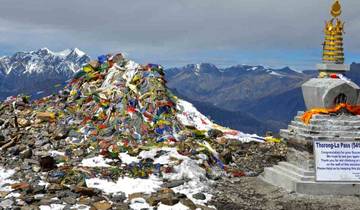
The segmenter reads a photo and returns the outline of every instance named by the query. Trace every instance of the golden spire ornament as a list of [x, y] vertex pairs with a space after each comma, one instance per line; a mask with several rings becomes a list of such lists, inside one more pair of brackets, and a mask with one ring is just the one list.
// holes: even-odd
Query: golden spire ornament
[[344, 24], [339, 18], [342, 12], [341, 10], [341, 6], [339, 0], [335, 0], [334, 4], [332, 5], [331, 12], [330, 12], [333, 17], [330, 21], [326, 21], [325, 30], [324, 29], [325, 35], [325, 40], [323, 44], [323, 63], [332, 64], [343, 64], [344, 62], [343, 36], [344, 30]]

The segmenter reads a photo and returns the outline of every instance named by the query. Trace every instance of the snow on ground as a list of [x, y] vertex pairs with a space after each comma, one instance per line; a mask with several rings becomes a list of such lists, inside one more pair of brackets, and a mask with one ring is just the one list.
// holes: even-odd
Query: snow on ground
[[[146, 199], [140, 198], [136, 198], [131, 200], [130, 208], [134, 210], [139, 210], [146, 209], [153, 210], [154, 208], [149, 205], [145, 200]], [[180, 202], [172, 206], [164, 205], [166, 204], [159, 203], [156, 209], [159, 210], [189, 210], [189, 208], [181, 203]]]
[[140, 160], [136, 157], [128, 155], [130, 154], [124, 153], [119, 153], [119, 158], [121, 159], [122, 163], [129, 164], [133, 162], [138, 163], [139, 161]]
[[86, 183], [87, 187], [100, 189], [101, 190], [108, 194], [113, 193], [117, 193], [122, 192], [126, 194], [127, 197], [129, 194], [142, 192], [147, 194], [151, 194], [152, 192], [156, 192], [157, 190], [161, 188], [162, 182], [163, 184], [162, 180], [157, 177], [153, 175], [152, 175], [147, 179], [134, 178], [124, 177], [120, 177], [116, 183], [107, 180], [96, 178], [94, 178], [86, 179]]
[[256, 141], [259, 142], [264, 142], [264, 138], [257, 136], [259, 135], [251, 134], [246, 134], [239, 131], [234, 130], [227, 128], [225, 128], [216, 124], [211, 121], [197, 110], [192, 104], [186, 101], [179, 99], [177, 105], [177, 109], [181, 111], [177, 114], [177, 117], [182, 124], [196, 127], [199, 130], [203, 130], [207, 131], [211, 129], [216, 129], [220, 130], [225, 133], [225, 138], [234, 139], [244, 142]]
[[169, 206], [161, 203], [160, 204], [157, 209], [158, 210], [189, 210], [189, 208], [181, 203], [180, 202], [178, 203], [177, 204], [173, 206]]
[[58, 156], [65, 156], [65, 152], [61, 152], [54, 150], [50, 151], [49, 150], [49, 155], [53, 157]]
[[89, 206], [81, 204], [77, 204], [71, 207], [70, 208], [70, 209], [79, 210], [90, 210], [91, 208]]
[[[167, 164], [171, 163], [171, 160], [175, 158], [175, 159], [182, 160], [186, 159], [189, 157], [181, 155], [177, 152], [176, 148], [170, 148], [165, 147], [161, 148], [155, 148], [151, 150], [147, 151], [144, 151], [140, 152], [139, 156], [142, 160], [143, 159], [149, 158], [154, 159], [154, 164]], [[166, 151], [167, 153], [159, 157], [155, 158], [156, 154], [160, 151]]]
[[[204, 204], [210, 200], [212, 196], [206, 193], [209, 189], [208, 185], [211, 183], [206, 177], [206, 171], [198, 165], [196, 161], [189, 158], [185, 159], [180, 165], [174, 167], [175, 173], [165, 175], [164, 178], [171, 180], [191, 180], [179, 186], [171, 189], [173, 189], [175, 193], [180, 193], [184, 194], [196, 204]], [[206, 196], [206, 200], [197, 200], [191, 196], [197, 193], [202, 193]]]
[[136, 198], [131, 200], [130, 208], [135, 210], [148, 209], [152, 210], [153, 208], [147, 203], [145, 199], [141, 198]]
[[212, 127], [213, 123], [206, 117], [202, 114], [190, 103], [186, 101], [178, 99], [177, 109], [181, 111], [181, 112], [177, 114], [177, 118], [179, 119], [182, 124], [187, 125], [194, 126], [199, 130], [208, 130], [212, 129]]
[[[62, 204], [52, 204], [48, 205], [42, 205], [38, 208], [40, 208], [40, 210], [64, 210], [66, 205]], [[90, 207], [86, 205], [78, 204], [74, 205], [69, 209], [84, 210], [90, 210]]]
[[12, 188], [8, 185], [16, 182], [10, 179], [9, 179], [15, 172], [15, 170], [7, 170], [1, 167], [0, 168], [0, 191], [12, 192]]
[[[123, 162], [128, 164], [133, 162], [137, 163], [141, 159], [150, 158], [154, 160], [154, 163], [174, 165], [174, 172], [165, 174], [163, 178], [170, 180], [190, 180], [181, 186], [173, 188], [174, 192], [182, 193], [188, 196], [194, 203], [203, 205], [209, 201], [212, 196], [207, 193], [209, 189], [208, 185], [211, 183], [206, 177], [206, 170], [200, 167], [198, 162], [208, 158], [202, 156], [200, 160], [195, 160], [183, 155], [179, 154], [175, 148], [162, 147], [164, 148], [154, 148], [148, 151], [143, 151], [136, 157], [131, 156], [126, 153], [122, 153], [119, 155]], [[149, 179], [131, 178], [127, 177], [119, 178], [117, 182], [112, 182], [107, 180], [96, 178], [87, 179], [85, 184], [89, 187], [97, 188], [109, 194], [112, 193], [124, 192], [128, 196], [129, 194], [141, 192], [148, 194], [156, 191], [161, 188], [162, 180], [154, 175], [150, 175]], [[149, 206], [144, 199], [132, 199], [130, 205], [132, 209], [136, 209], [149, 208]], [[183, 210], [189, 209], [181, 204], [179, 204], [170, 207], [162, 204], [157, 209], [172, 210]], [[204, 193], [207, 198], [204, 200], [197, 200], [191, 196], [197, 193]], [[160, 157], [156, 157], [159, 151], [166, 151]], [[178, 161], [176, 160], [182, 160], [179, 165], [175, 165]]]
[[38, 208], [40, 208], [40, 210], [63, 210], [65, 206], [66, 205], [60, 204], [51, 204], [49, 205], [42, 205]]
[[80, 166], [87, 167], [109, 167], [111, 166], [107, 163], [110, 163], [114, 161], [110, 159], [106, 159], [102, 156], [96, 156], [91, 158], [83, 159], [80, 165]]

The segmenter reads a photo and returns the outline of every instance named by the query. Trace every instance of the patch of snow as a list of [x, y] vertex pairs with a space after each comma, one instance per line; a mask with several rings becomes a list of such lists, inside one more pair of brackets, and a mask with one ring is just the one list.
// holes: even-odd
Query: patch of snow
[[[196, 204], [204, 205], [208, 202], [210, 201], [213, 196], [211, 194], [207, 193], [205, 193], [209, 191], [208, 183], [204, 182], [202, 182], [195, 180], [194, 180], [187, 182], [180, 186], [171, 189], [176, 193], [179, 193], [187, 195], [188, 198]], [[200, 200], [193, 198], [193, 195], [198, 193], [202, 193], [205, 195], [206, 199], [204, 200]]]
[[124, 153], [119, 153], [119, 158], [121, 159], [122, 163], [129, 164], [133, 162], [138, 163], [139, 161], [140, 160], [136, 157], [128, 155], [130, 154]]
[[[12, 184], [16, 182], [10, 179], [9, 179], [15, 172], [15, 170], [10, 170], [12, 169], [7, 170], [3, 168], [0, 167], [0, 191], [2, 191], [11, 192], [12, 190], [9, 184]], [[8, 186], [5, 186], [6, 185]]]
[[44, 187], [46, 188], [51, 184], [42, 180], [40, 180], [38, 184], [38, 185], [42, 186], [46, 186]]
[[65, 156], [65, 152], [61, 152], [54, 150], [50, 151], [49, 150], [49, 155], [53, 157], [58, 156]]
[[77, 204], [71, 207], [70, 208], [70, 209], [83, 210], [90, 210], [91, 208], [92, 207], [85, 205], [81, 204]]
[[[137, 156], [140, 157], [142, 159], [151, 158], [149, 159], [154, 159], [154, 164], [161, 164], [163, 165], [168, 164], [172, 162], [172, 159], [176, 159], [181, 160], [190, 159], [186, 156], [184, 156], [178, 153], [176, 148], [171, 148], [164, 147], [160, 148], [155, 148], [148, 151], [143, 151]], [[168, 153], [162, 155], [159, 157], [155, 158], [156, 154], [160, 151], [164, 151]]]
[[[175, 180], [191, 180], [179, 186], [172, 189], [177, 193], [183, 193], [196, 204], [201, 204], [203, 205], [211, 199], [212, 195], [206, 193], [204, 192], [208, 192], [209, 188], [208, 186], [210, 182], [206, 177], [206, 171], [198, 165], [196, 161], [188, 157], [184, 157], [184, 158], [180, 165], [174, 166], [174, 173], [164, 174], [164, 179]], [[204, 200], [199, 200], [192, 198], [192, 195], [198, 193], [204, 193], [207, 198]]]
[[270, 75], [279, 76], [279, 77], [283, 77], [286, 76], [277, 72], [271, 71]]
[[65, 205], [61, 204], [52, 204], [48, 205], [41, 205], [39, 206], [40, 210], [63, 210], [65, 207]]
[[123, 192], [124, 193], [128, 196], [129, 194], [141, 192], [148, 194], [155, 192], [159, 189], [160, 189], [163, 182], [157, 177], [153, 175], [152, 175], [147, 179], [134, 178], [124, 177], [120, 177], [116, 183], [107, 180], [96, 178], [94, 178], [86, 179], [86, 183], [87, 187], [100, 189], [101, 190], [108, 194], [113, 193]]
[[194, 71], [195, 75], [199, 76], [201, 68], [201, 64], [196, 64], [195, 67]]
[[187, 158], [181, 162], [181, 164], [174, 167], [175, 173], [165, 174], [164, 177], [170, 180], [184, 180], [188, 179], [195, 180], [206, 180], [206, 173], [205, 169], [201, 168], [196, 162], [196, 161], [189, 158]]
[[72, 51], [70, 50], [72, 49], [65, 49], [65, 50], [57, 52], [53, 52], [53, 53], [55, 56], [64, 57], [68, 56]]
[[110, 167], [109, 163], [114, 161], [110, 159], [106, 159], [102, 156], [96, 156], [91, 158], [83, 159], [80, 165], [80, 166], [87, 167]]
[[8, 198], [13, 198], [11, 197], [17, 198], [21, 196], [21, 194], [19, 193], [12, 193], [8, 194], [5, 198], [7, 199]]
[[213, 124], [209, 119], [202, 114], [190, 103], [186, 101], [182, 100], [178, 100], [177, 107], [177, 109], [181, 111], [177, 114], [177, 118], [179, 119], [181, 123], [185, 125], [194, 126], [199, 130], [209, 130], [212, 128], [212, 124]]
[[152, 210], [153, 208], [147, 203], [145, 199], [141, 198], [136, 198], [131, 200], [131, 204], [129, 205], [131, 209], [136, 210], [148, 209]]
[[77, 48], [76, 48], [72, 51], [75, 53], [79, 56], [82, 57], [82, 56], [86, 55], [86, 53]]
[[184, 205], [180, 202], [172, 206], [170, 206], [160, 203], [157, 209], [160, 210], [189, 210], [189, 207], [188, 207]]

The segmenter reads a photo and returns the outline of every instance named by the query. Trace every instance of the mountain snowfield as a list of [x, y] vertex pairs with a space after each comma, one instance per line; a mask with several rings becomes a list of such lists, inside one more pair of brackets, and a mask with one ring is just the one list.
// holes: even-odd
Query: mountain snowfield
[[87, 62], [90, 58], [84, 52], [76, 48], [72, 50], [68, 49], [58, 52], [53, 52], [47, 48], [43, 48], [36, 51], [24, 52], [19, 52], [11, 56], [5, 56], [0, 58], [0, 73], [3, 75], [18, 75], [25, 74], [25, 76], [31, 74], [35, 74], [48, 73], [54, 71], [58, 73], [62, 73], [71, 75], [80, 69], [82, 64]]

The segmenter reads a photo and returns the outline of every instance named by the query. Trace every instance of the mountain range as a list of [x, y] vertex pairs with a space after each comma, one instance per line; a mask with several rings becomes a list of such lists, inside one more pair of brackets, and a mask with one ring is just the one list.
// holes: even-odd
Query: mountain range
[[26, 52], [18, 52], [11, 56], [5, 56], [0, 58], [0, 99], [3, 99], [11, 95], [23, 94], [30, 95], [36, 98], [51, 94], [62, 88], [64, 82], [73, 76], [74, 72], [78, 71], [84, 63], [90, 61], [90, 57], [80, 50], [76, 48], [71, 50], [70, 49], [59, 52], [53, 52], [46, 48], [43, 48], [36, 51]]
[[[238, 65], [226, 68], [221, 68], [209, 63], [202, 64], [190, 64], [182, 67], [166, 69], [165, 74], [168, 87], [178, 96], [192, 103], [199, 111], [218, 123], [248, 133], [254, 133], [262, 135], [267, 131], [277, 132], [281, 128], [285, 128], [298, 110], [306, 110], [302, 96], [301, 85], [307, 80], [317, 75], [317, 71], [296, 71], [288, 67], [277, 69], [262, 66]], [[77, 48], [65, 50], [60, 52], [53, 52], [45, 47], [36, 51], [16, 53], [12, 56], [0, 57], [0, 101], [8, 96], [22, 93], [37, 98], [55, 93], [62, 88], [71, 77], [86, 63], [90, 61], [90, 57]], [[360, 85], [360, 64], [353, 63], [347, 76]]]
[[[318, 72], [314, 70], [299, 72], [287, 67], [281, 69], [277, 69], [261, 66], [239, 65], [226, 68], [219, 68], [212, 64], [205, 63], [203, 64], [192, 64], [177, 68], [171, 68], [167, 70], [166, 75], [168, 82], [168, 86], [192, 103], [203, 113], [211, 116], [213, 120], [227, 126], [247, 132], [254, 132], [261, 135], [268, 131], [278, 132], [280, 128], [286, 128], [298, 111], [306, 110], [302, 95], [301, 86], [304, 82], [313, 77], [317, 77]], [[350, 72], [345, 75], [356, 83], [360, 85], [360, 64], [352, 63]]]

